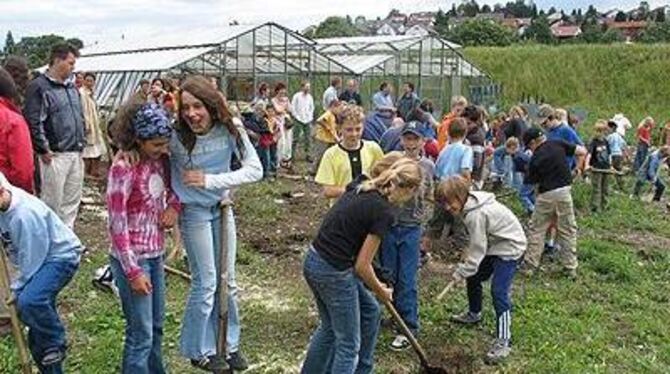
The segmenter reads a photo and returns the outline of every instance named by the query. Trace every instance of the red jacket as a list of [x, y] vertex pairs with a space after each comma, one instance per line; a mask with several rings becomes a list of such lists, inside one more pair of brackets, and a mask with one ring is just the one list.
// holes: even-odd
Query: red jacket
[[31, 138], [28, 126], [18, 107], [13, 102], [6, 98], [0, 96], [0, 172], [2, 172], [10, 183], [30, 193], [34, 193], [34, 162], [32, 148]]

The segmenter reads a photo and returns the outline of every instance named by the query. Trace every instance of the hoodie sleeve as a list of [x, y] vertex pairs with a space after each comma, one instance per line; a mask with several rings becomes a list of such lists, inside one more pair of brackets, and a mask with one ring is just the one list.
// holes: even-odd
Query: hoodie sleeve
[[469, 245], [465, 251], [463, 256], [463, 260], [457, 267], [456, 274], [462, 278], [467, 278], [472, 276], [477, 273], [480, 263], [486, 255], [488, 246], [487, 233], [487, 219], [485, 215], [477, 212], [472, 212], [473, 217], [467, 217], [465, 223], [469, 233]]
[[[42, 266], [45, 262], [50, 245], [50, 240], [49, 231], [45, 221], [39, 217], [33, 212], [28, 213], [12, 221], [10, 225], [10, 234], [12, 241], [12, 246], [17, 250], [18, 254], [16, 260], [19, 272], [11, 286], [12, 290], [21, 290], [25, 285], [35, 274]], [[39, 236], [34, 234], [39, 232]]]
[[[237, 126], [244, 146], [244, 155], [241, 160], [242, 167], [235, 171], [218, 174], [205, 174], [205, 189], [228, 189], [249, 183], [259, 181], [263, 175], [263, 170], [258, 156], [246, 132], [241, 126]], [[235, 121], [236, 125], [240, 122]]]

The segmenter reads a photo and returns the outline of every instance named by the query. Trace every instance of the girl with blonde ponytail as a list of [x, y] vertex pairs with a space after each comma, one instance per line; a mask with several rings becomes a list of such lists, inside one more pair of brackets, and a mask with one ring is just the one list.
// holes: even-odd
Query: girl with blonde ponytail
[[380, 319], [380, 308], [372, 293], [380, 299], [391, 301], [393, 292], [375, 276], [372, 264], [382, 238], [394, 223], [396, 208], [412, 198], [422, 183], [422, 173], [418, 162], [405, 158], [401, 158], [374, 177], [361, 183], [358, 188], [348, 189], [337, 201], [324, 217], [319, 232], [310, 247], [305, 259], [303, 270], [305, 278], [315, 297], [319, 312], [320, 324], [313, 335], [302, 369], [302, 373], [371, 373], [373, 368], [373, 359]]

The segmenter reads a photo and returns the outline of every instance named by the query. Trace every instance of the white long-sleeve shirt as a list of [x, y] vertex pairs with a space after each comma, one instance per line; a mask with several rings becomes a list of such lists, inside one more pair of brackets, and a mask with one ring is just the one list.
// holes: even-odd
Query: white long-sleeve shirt
[[292, 98], [291, 105], [291, 111], [294, 118], [300, 122], [307, 124], [312, 122], [314, 118], [314, 110], [315, 110], [313, 98], [311, 94], [300, 91], [295, 94]]

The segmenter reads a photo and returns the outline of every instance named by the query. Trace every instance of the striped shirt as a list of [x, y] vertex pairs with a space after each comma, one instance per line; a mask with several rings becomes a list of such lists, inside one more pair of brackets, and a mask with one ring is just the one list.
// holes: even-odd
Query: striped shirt
[[179, 211], [179, 202], [176, 195], [172, 193], [169, 182], [168, 167], [166, 160], [143, 160], [133, 166], [122, 160], [116, 160], [109, 171], [107, 198], [109, 230], [111, 238], [111, 255], [121, 263], [124, 272], [129, 280], [133, 280], [142, 274], [142, 270], [138, 263], [142, 259], [153, 258], [164, 255], [164, 239], [163, 230], [160, 226], [160, 217], [168, 205]]

